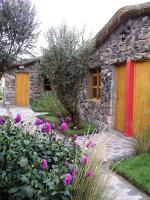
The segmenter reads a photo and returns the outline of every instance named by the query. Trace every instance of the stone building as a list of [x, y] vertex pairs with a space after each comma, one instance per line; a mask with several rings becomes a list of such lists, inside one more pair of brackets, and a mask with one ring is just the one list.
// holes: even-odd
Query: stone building
[[12, 69], [4, 73], [3, 78], [5, 78], [5, 82], [4, 97], [4, 103], [7, 103], [11, 105], [20, 106], [29, 106], [31, 100], [41, 95], [44, 90], [50, 90], [50, 85], [48, 81], [43, 77], [41, 76], [39, 71], [38, 64], [40, 62], [38, 58], [32, 58], [34, 59], [29, 59], [13, 65]]
[[102, 28], [95, 37], [96, 45], [96, 50], [92, 57], [89, 67], [89, 72], [82, 82], [79, 101], [81, 116], [88, 120], [93, 122], [99, 126], [102, 127], [112, 128], [121, 132], [128, 136], [131, 136], [145, 130], [146, 131], [149, 125], [150, 119], [150, 44], [150, 2], [137, 5], [124, 7], [117, 11], [107, 24]]

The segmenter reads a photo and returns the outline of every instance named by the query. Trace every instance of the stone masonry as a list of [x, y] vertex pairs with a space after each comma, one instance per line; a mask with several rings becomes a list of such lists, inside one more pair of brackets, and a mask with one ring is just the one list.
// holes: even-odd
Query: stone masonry
[[89, 75], [87, 75], [82, 82], [81, 91], [80, 89], [79, 105], [81, 112], [81, 116], [86, 119], [100, 126], [113, 127], [114, 122], [114, 117], [115, 93], [115, 66], [121, 63], [125, 63], [129, 59], [136, 61], [147, 59], [150, 59], [150, 16], [141, 16], [136, 18], [130, 18], [115, 30], [110, 36], [95, 52], [91, 59], [91, 63], [89, 63], [90, 68], [99, 68], [101, 71], [100, 96], [100, 100], [96, 101], [89, 98]]
[[33, 64], [35, 65], [25, 66], [24, 69], [19, 69], [19, 67], [13, 69], [8, 71], [4, 75], [6, 82], [6, 89], [5, 93], [6, 97], [6, 102], [11, 103], [9, 104], [15, 105], [15, 77], [16, 73], [21, 72], [25, 72], [29, 73], [29, 102], [32, 99], [41, 95], [44, 89], [43, 78], [40, 76], [37, 64]]

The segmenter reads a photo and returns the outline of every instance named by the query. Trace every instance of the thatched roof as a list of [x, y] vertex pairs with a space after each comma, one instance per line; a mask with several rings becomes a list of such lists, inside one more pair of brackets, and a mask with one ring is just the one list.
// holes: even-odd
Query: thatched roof
[[33, 65], [40, 62], [40, 57], [33, 57], [35, 58], [25, 59], [24, 59], [19, 62], [15, 62], [17, 63], [12, 64], [12, 67], [17, 67], [22, 66], [26, 67], [27, 66]]
[[127, 6], [122, 8], [118, 10], [108, 22], [98, 33], [95, 37], [96, 41], [96, 46], [97, 48], [106, 41], [113, 32], [115, 30], [128, 19], [130, 18], [143, 16], [144, 15], [150, 15], [150, 2], [146, 2], [148, 3], [144, 3], [131, 6]]

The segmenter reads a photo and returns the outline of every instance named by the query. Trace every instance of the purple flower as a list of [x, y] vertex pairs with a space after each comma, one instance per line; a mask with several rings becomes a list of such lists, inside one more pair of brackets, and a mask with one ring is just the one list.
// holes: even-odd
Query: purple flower
[[40, 166], [44, 171], [47, 167], [47, 160], [46, 159], [42, 159], [40, 165]]
[[77, 171], [75, 167], [74, 166], [71, 170], [71, 175], [74, 176], [76, 175]]
[[60, 122], [63, 123], [64, 123], [64, 119], [65, 118], [61, 117]]
[[14, 120], [14, 122], [15, 124], [20, 122], [21, 120], [21, 115], [19, 114], [18, 113]]
[[65, 132], [67, 128], [67, 125], [64, 121], [61, 125], [61, 129], [60, 127], [61, 132]]
[[46, 133], [46, 134], [50, 132], [51, 132], [51, 124], [47, 122], [47, 123], [43, 125], [42, 130], [41, 128], [42, 133]]
[[0, 125], [4, 125], [5, 123], [5, 119], [1, 118], [0, 119]]
[[57, 115], [58, 117], [62, 117], [62, 113], [60, 112], [58, 112]]
[[86, 164], [88, 161], [88, 157], [89, 156], [85, 155], [81, 158], [81, 161], [82, 165], [86, 165]]
[[68, 161], [65, 161], [66, 168], [67, 167], [69, 167], [69, 165]]
[[78, 136], [78, 134], [74, 134], [72, 137], [72, 141], [73, 141], [77, 140]]
[[92, 175], [92, 171], [90, 170], [88, 170], [85, 174], [86, 177], [91, 177]]
[[72, 180], [72, 175], [69, 173], [68, 172], [65, 176], [64, 181], [63, 179], [64, 186], [66, 186], [70, 184], [71, 184]]
[[37, 117], [34, 124], [37, 126], [41, 125], [42, 124], [42, 120], [41, 120], [38, 118]]
[[96, 144], [94, 143], [92, 139], [89, 139], [87, 145], [86, 146], [87, 148], [91, 148], [95, 147]]
[[66, 124], [68, 125], [71, 121], [71, 117], [68, 116], [66, 119]]

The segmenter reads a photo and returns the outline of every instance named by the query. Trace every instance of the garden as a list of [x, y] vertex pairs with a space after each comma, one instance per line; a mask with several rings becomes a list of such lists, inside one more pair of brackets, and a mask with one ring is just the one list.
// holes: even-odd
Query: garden
[[[75, 134], [69, 137], [64, 134], [63, 137], [57, 136], [57, 130], [50, 123], [37, 118], [33, 124], [27, 124], [24, 122], [19, 114], [14, 119], [4, 118], [0, 117], [0, 172], [1, 176], [0, 181], [0, 195], [2, 200], [9, 199], [17, 200], [26, 199], [41, 200], [56, 199], [65, 200], [69, 199], [73, 200], [88, 199], [99, 200], [106, 199], [108, 192], [108, 179], [106, 173], [106, 165], [104, 168], [102, 153], [99, 159], [96, 153], [100, 151], [99, 145], [103, 142], [101, 137], [96, 143], [93, 136], [87, 136], [81, 147], [78, 141], [78, 135]], [[66, 132], [69, 122], [67, 121], [57, 125], [60, 127], [62, 134]]]
[[[67, 117], [69, 114], [63, 105], [60, 101], [57, 96], [56, 91], [51, 91], [49, 92], [45, 92], [42, 96], [32, 100], [31, 106], [33, 111], [38, 112], [39, 114], [39, 116], [38, 117], [43, 120], [51, 122], [52, 126], [54, 126], [56, 127], [58, 123], [60, 123], [66, 120], [70, 122], [66, 131], [65, 132], [66, 135], [71, 135], [75, 134], [82, 135], [86, 135], [88, 131], [89, 134], [93, 133], [96, 129], [96, 127], [94, 124], [82, 119], [80, 121], [80, 129], [79, 129], [75, 126], [74, 125], [72, 121], [71, 121], [71, 117]], [[47, 113], [43, 115], [40, 114], [40, 113]], [[58, 130], [59, 132], [59, 129]]]

